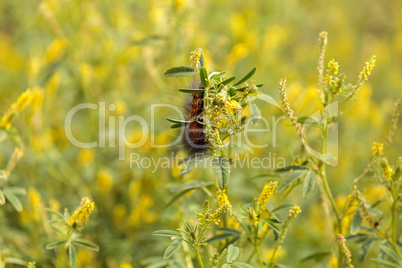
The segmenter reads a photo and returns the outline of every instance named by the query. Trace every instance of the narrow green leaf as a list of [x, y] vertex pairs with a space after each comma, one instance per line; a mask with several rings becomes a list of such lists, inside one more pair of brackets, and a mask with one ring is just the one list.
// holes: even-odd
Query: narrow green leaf
[[235, 75], [234, 77], [231, 77], [223, 81], [218, 85], [220, 85], [224, 86], [230, 83], [234, 80], [236, 79]]
[[70, 265], [71, 267], [75, 267], [76, 263], [76, 252], [75, 247], [71, 244], [69, 244], [68, 249], [69, 249], [69, 253]]
[[303, 264], [309, 261], [319, 262], [320, 261], [327, 257], [331, 256], [331, 252], [316, 252], [318, 253], [314, 253], [300, 260], [299, 259], [299, 264]]
[[227, 188], [229, 182], [230, 174], [230, 166], [229, 159], [223, 156], [219, 156], [218, 158], [214, 158], [212, 161], [212, 166], [218, 182], [219, 188], [223, 190]]
[[164, 254], [164, 259], [168, 259], [178, 250], [181, 245], [183, 241], [183, 239], [182, 238], [178, 238], [167, 248]]
[[207, 71], [205, 67], [201, 67], [200, 70], [200, 77], [201, 83], [206, 89], [209, 85], [209, 83]]
[[302, 192], [302, 196], [303, 198], [307, 198], [314, 188], [315, 186], [316, 181], [316, 177], [314, 171], [310, 170], [307, 173], [304, 183]]
[[293, 172], [289, 172], [285, 173], [285, 180], [282, 181], [279, 185], [276, 191], [276, 192], [280, 192], [289, 186], [292, 182], [301, 177], [305, 175], [306, 171], [291, 171]]
[[90, 249], [97, 252], [99, 251], [99, 246], [94, 243], [93, 242], [81, 239], [74, 239], [72, 242], [77, 245], [83, 247]]
[[353, 219], [351, 227], [351, 234], [355, 235], [356, 234], [357, 234], [360, 229], [361, 224], [362, 222], [362, 218], [361, 213], [359, 209], [356, 209]]
[[178, 119], [166, 118], [166, 120], [174, 123], [189, 124], [193, 122], [194, 121], [190, 121], [182, 120]]
[[236, 267], [243, 268], [252, 268], [254, 267], [248, 264], [239, 262], [235, 262], [233, 265]]
[[64, 219], [64, 218], [63, 214], [55, 210], [48, 208], [44, 208], [44, 210], [62, 219]]
[[193, 229], [190, 223], [186, 220], [184, 220], [184, 222], [186, 226], [189, 231], [189, 232], [193, 232]]
[[387, 267], [396, 268], [400, 268], [401, 266], [397, 264], [384, 260], [382, 259], [377, 258], [373, 259], [370, 259], [370, 261], [378, 264], [385, 265]]
[[239, 85], [243, 83], [252, 77], [256, 71], [256, 67], [255, 66], [252, 70], [241, 79], [232, 86], [236, 86]]
[[166, 204], [165, 208], [169, 207], [171, 205], [176, 201], [182, 196], [186, 194], [188, 192], [192, 190], [193, 189], [189, 189], [179, 192], [173, 196], [171, 200], [167, 203], [169, 204]]
[[224, 264], [220, 267], [223, 268], [230, 268], [232, 267], [228, 264]]
[[25, 266], [27, 265], [27, 262], [23, 260], [17, 258], [11, 257], [7, 257], [4, 259], [4, 263], [20, 265]]
[[181, 92], [186, 93], [192, 93], [190, 94], [195, 93], [200, 93], [205, 91], [205, 88], [201, 89], [187, 89], [183, 88], [178, 90]]
[[27, 193], [26, 189], [25, 189], [21, 187], [8, 187], [7, 190], [9, 192], [16, 195], [26, 195]]
[[155, 231], [151, 234], [154, 235], [162, 236], [177, 237], [181, 237], [181, 234], [179, 232], [171, 230], [157, 230], [159, 231]]
[[185, 126], [186, 124], [179, 123], [175, 123], [171, 125], [170, 128], [175, 129], [175, 128], [179, 128]]
[[195, 71], [193, 67], [189, 66], [182, 66], [178, 67], [174, 67], [169, 69], [164, 73], [165, 77], [180, 77], [191, 76], [196, 74], [199, 73]]
[[309, 168], [305, 166], [295, 165], [291, 165], [293, 166], [288, 166], [274, 170], [277, 172], [288, 172], [298, 170], [305, 170], [309, 169]]
[[240, 235], [240, 231], [237, 230], [233, 228], [226, 227], [223, 227], [219, 228], [215, 231], [225, 233], [230, 233], [236, 235]]
[[46, 245], [46, 249], [52, 249], [61, 245], [67, 243], [67, 240], [61, 240], [63, 241], [58, 241], [50, 243]]
[[374, 241], [375, 241], [375, 238], [372, 237], [366, 240], [362, 245], [358, 254], [358, 260], [359, 262], [363, 262], [372, 246]]
[[226, 72], [211, 72], [209, 75], [209, 80], [216, 79], [226, 74]]
[[381, 247], [380, 245], [380, 250], [387, 254], [390, 257], [402, 266], [402, 260], [401, 258], [395, 250], [389, 247], [384, 246], [383, 244]]
[[278, 233], [281, 233], [281, 231], [275, 224], [276, 220], [274, 219], [264, 218], [261, 220], [263, 220], [274, 230]]
[[259, 92], [259, 96], [258, 99], [266, 102], [275, 106], [281, 110], [282, 110], [279, 104], [270, 96], [263, 93]]
[[2, 191], [0, 189], [0, 205], [4, 205], [6, 202], [5, 196], [4, 195]]
[[250, 108], [251, 121], [251, 125], [256, 125], [261, 119], [261, 113], [259, 109], [255, 103], [248, 97], [248, 101]]
[[229, 238], [235, 235], [231, 233], [221, 233], [223, 234], [219, 234], [212, 237], [206, 240], [207, 243], [212, 243], [224, 240]]
[[16, 195], [11, 192], [8, 191], [8, 188], [7, 188], [3, 190], [3, 193], [5, 197], [13, 206], [16, 210], [17, 212], [21, 212], [23, 209], [22, 204], [20, 200]]
[[227, 262], [230, 263], [232, 262], [238, 257], [239, 253], [239, 248], [234, 246], [232, 245], [233, 244], [229, 245], [228, 249]]
[[209, 182], [202, 182], [192, 181], [194, 182], [185, 183], [174, 187], [169, 191], [174, 192], [176, 192], [184, 190], [188, 190], [201, 188], [204, 187], [213, 185], [215, 183]]

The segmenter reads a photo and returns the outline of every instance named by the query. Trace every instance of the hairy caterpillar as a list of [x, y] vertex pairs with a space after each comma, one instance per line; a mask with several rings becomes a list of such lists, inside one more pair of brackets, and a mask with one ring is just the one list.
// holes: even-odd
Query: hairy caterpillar
[[[208, 140], [204, 132], [204, 125], [202, 124], [203, 120], [202, 116], [204, 107], [203, 101], [204, 95], [204, 91], [199, 93], [192, 93], [192, 99], [186, 104], [185, 111], [187, 115], [186, 121], [194, 121], [186, 126], [182, 137], [182, 142], [184, 150], [190, 155], [199, 154], [205, 153], [209, 146]], [[193, 88], [201, 89], [205, 88], [200, 84], [195, 84]]]

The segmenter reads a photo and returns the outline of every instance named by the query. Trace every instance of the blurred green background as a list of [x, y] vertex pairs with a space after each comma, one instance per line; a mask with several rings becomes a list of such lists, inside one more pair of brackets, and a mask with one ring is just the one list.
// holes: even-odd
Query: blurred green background
[[[193, 211], [199, 208], [206, 196], [203, 192], [190, 193], [165, 209], [172, 196], [170, 188], [193, 180], [214, 181], [211, 170], [199, 170], [180, 178], [177, 168], [159, 170], [130, 168], [129, 158], [120, 161], [118, 147], [81, 149], [71, 144], [66, 137], [64, 126], [66, 115], [71, 108], [82, 103], [97, 103], [116, 104], [116, 110], [105, 113], [107, 117], [139, 115], [151, 123], [151, 103], [179, 103], [184, 101], [176, 89], [189, 81], [163, 78], [163, 72], [172, 66], [189, 65], [189, 52], [200, 47], [204, 49], [207, 70], [225, 71], [240, 77], [256, 66], [255, 82], [265, 84], [260, 91], [272, 95], [279, 103], [278, 80], [287, 77], [290, 102], [297, 116], [309, 115], [318, 108], [317, 88], [318, 34], [325, 29], [329, 34], [326, 63], [333, 58], [340, 62], [340, 72], [346, 73], [348, 81], [354, 83], [366, 60], [376, 54], [377, 62], [372, 75], [359, 94], [358, 99], [341, 108], [344, 113], [339, 122], [339, 167], [329, 169], [330, 184], [339, 203], [344, 202], [353, 185], [353, 179], [361, 173], [370, 160], [372, 141], [384, 142], [396, 98], [402, 98], [400, 82], [402, 70], [402, 25], [399, 18], [402, 2], [397, 0], [375, 1], [324, 1], [312, 0], [255, 1], [133, 0], [118, 1], [86, 0], [10, 1], [0, 0], [0, 114], [4, 113], [23, 91], [29, 88], [39, 90], [41, 99], [26, 109], [13, 124], [24, 146], [25, 154], [10, 177], [9, 184], [26, 188], [29, 194], [23, 200], [24, 211], [18, 214], [9, 203], [0, 208], [0, 247], [2, 258], [9, 256], [36, 261], [39, 267], [50, 267], [54, 253], [43, 246], [54, 239], [45, 219], [44, 207], [74, 210], [83, 196], [90, 196], [95, 202], [95, 210], [82, 234], [100, 246], [100, 253], [78, 250], [78, 267], [141, 267], [140, 262], [149, 257], [162, 256], [167, 242], [150, 236], [154, 230], [180, 227], [183, 217], [194, 219]], [[303, 212], [292, 225], [280, 255], [284, 263], [292, 267], [312, 267], [297, 264], [298, 260], [317, 250], [330, 249], [317, 188], [309, 199], [303, 201], [299, 190], [294, 191], [284, 202], [300, 204]], [[232, 204], [249, 202], [259, 194], [265, 182], [263, 178], [251, 179], [265, 170], [236, 168], [232, 173], [229, 195]], [[264, 157], [274, 152], [291, 164], [301, 145], [296, 133], [287, 120], [278, 125], [276, 147], [255, 150], [251, 156]], [[78, 140], [89, 142], [98, 140], [98, 110], [84, 110], [74, 118], [73, 131]], [[170, 129], [165, 116], [177, 116], [172, 110], [156, 112], [154, 133], [157, 144], [176, 139], [179, 132]], [[139, 149], [127, 149], [127, 154], [134, 152], [146, 157], [170, 156], [177, 153], [183, 155], [179, 146], [166, 149], [152, 149], [149, 140]], [[8, 141], [1, 144], [0, 167], [5, 166], [13, 151], [13, 144]], [[393, 164], [401, 151], [402, 140], [397, 139], [385, 152]], [[361, 189], [371, 203], [380, 197], [379, 189], [368, 184]], [[138, 124], [131, 124], [126, 133], [132, 143], [141, 139], [141, 129]], [[276, 107], [260, 104], [262, 114], [269, 119], [280, 114]], [[272, 132], [252, 135], [257, 143], [272, 141]], [[273, 242], [267, 240], [264, 252], [268, 255]], [[358, 249], [350, 242], [351, 253], [356, 257]], [[315, 267], [331, 267], [327, 259]], [[274, 197], [273, 204], [283, 202], [279, 197]], [[238, 152], [243, 155], [247, 150], [241, 147]], [[368, 262], [355, 267], [370, 267]], [[401, 130], [397, 130], [395, 137], [401, 137]]]

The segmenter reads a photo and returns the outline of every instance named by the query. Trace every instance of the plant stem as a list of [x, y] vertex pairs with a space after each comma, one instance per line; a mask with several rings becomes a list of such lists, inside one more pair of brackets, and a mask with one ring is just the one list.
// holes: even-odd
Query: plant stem
[[205, 268], [202, 261], [199, 251], [198, 247], [194, 247], [194, 249], [195, 249], [198, 262], [201, 268]]
[[260, 252], [257, 242], [256, 240], [254, 244], [255, 252], [257, 253], [258, 261], [261, 267], [265, 267], [264, 266]]
[[56, 268], [60, 268], [61, 266], [64, 255], [64, 253], [66, 250], [66, 245], [68, 242], [73, 232], [71, 229], [70, 229], [67, 234], [66, 239], [67, 243], [63, 244], [59, 253], [58, 259], [57, 261]]
[[[321, 161], [320, 161], [319, 165], [319, 169], [327, 196], [330, 201], [333, 210], [336, 217], [338, 230], [339, 234], [342, 234], [341, 218], [337, 207], [329, 186], [328, 181], [326, 175], [326, 166], [325, 162]], [[322, 152], [323, 156], [326, 153], [327, 143], [328, 126], [327, 125], [326, 119], [324, 119], [323, 134], [322, 148]], [[341, 268], [343, 267], [343, 256], [341, 247], [338, 243], [339, 254], [338, 259], [338, 267]], [[324, 114], [321, 116], [325, 116]]]

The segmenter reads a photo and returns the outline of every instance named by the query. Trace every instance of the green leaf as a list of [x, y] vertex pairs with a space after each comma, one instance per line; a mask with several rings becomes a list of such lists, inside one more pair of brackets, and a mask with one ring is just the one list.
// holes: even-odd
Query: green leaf
[[187, 228], [190, 232], [193, 232], [193, 229], [190, 223], [186, 220], [184, 220], [184, 222]]
[[190, 124], [195, 121], [189, 121], [177, 119], [166, 118], [166, 120], [174, 123], [179, 123], [185, 125]]
[[240, 262], [236, 262], [233, 264], [235, 267], [244, 268], [252, 268], [254, 267], [250, 265], [245, 263]]
[[63, 214], [55, 210], [48, 208], [44, 208], [44, 210], [62, 219], [64, 219], [64, 218]]
[[26, 189], [21, 187], [9, 187], [8, 186], [7, 191], [16, 195], [26, 195], [27, 193]]
[[307, 198], [314, 188], [315, 186], [316, 181], [316, 177], [314, 171], [310, 170], [307, 173], [304, 183], [302, 192], [302, 196], [303, 198]]
[[64, 244], [67, 243], [67, 240], [61, 240], [63, 241], [58, 241], [50, 243], [46, 245], [46, 249], [48, 249], [49, 250]]
[[229, 159], [223, 156], [219, 156], [218, 158], [214, 158], [212, 161], [212, 167], [216, 176], [218, 183], [220, 189], [222, 190], [227, 188], [229, 182], [230, 174], [230, 166]]
[[282, 181], [279, 185], [276, 191], [276, 192], [280, 192], [286, 188], [294, 181], [302, 176], [304, 176], [306, 172], [307, 171], [293, 171], [285, 174], [285, 180]]
[[155, 231], [151, 234], [154, 235], [162, 236], [175, 237], [182, 237], [180, 233], [176, 231], [170, 230], [157, 230], [159, 231]]
[[220, 77], [225, 75], [227, 73], [225, 72], [213, 72], [209, 74], [209, 80], [216, 79]]
[[291, 165], [293, 166], [289, 166], [281, 168], [274, 170], [277, 172], [289, 172], [297, 170], [305, 170], [309, 169], [309, 168], [305, 166], [295, 165]]
[[187, 89], [183, 88], [178, 90], [181, 92], [186, 93], [200, 93], [205, 91], [205, 88], [193, 89]]
[[193, 67], [189, 66], [182, 66], [178, 67], [174, 67], [169, 69], [164, 73], [165, 77], [179, 77], [192, 76], [198, 73], [198, 72], [195, 71]]
[[274, 230], [278, 233], [281, 233], [281, 230], [274, 224], [277, 223], [277, 220], [273, 219], [265, 218], [261, 219], [263, 220]]
[[227, 262], [230, 263], [232, 262], [238, 257], [239, 253], [239, 248], [234, 246], [232, 245], [233, 244], [229, 245], [228, 249]]
[[300, 260], [299, 259], [299, 264], [302, 264], [307, 262], [310, 261], [318, 262], [330, 256], [331, 256], [331, 252], [316, 252], [318, 253], [314, 253]]
[[203, 161], [205, 159], [201, 156], [202, 157], [193, 157], [193, 156], [191, 157], [186, 159], [182, 162], [177, 163], [180, 164], [178, 165], [183, 164], [183, 166], [179, 172], [179, 175], [183, 175], [183, 174], [187, 173], [198, 166], [198, 163]]
[[256, 67], [255, 66], [252, 70], [241, 79], [232, 86], [236, 86], [239, 85], [243, 83], [253, 76], [256, 71]]
[[4, 195], [2, 191], [0, 189], [0, 205], [4, 205], [6, 202], [5, 196]]
[[360, 229], [361, 224], [363, 219], [362, 219], [360, 210], [358, 209], [356, 209], [353, 219], [351, 227], [351, 234], [355, 235], [356, 234], [357, 234]]
[[256, 104], [252, 101], [251, 100], [249, 96], [248, 99], [248, 100], [250, 108], [251, 121], [251, 125], [255, 125], [260, 121], [261, 117], [261, 113], [259, 109]]
[[70, 265], [71, 267], [75, 267], [76, 263], [76, 251], [73, 245], [71, 244], [70, 243], [68, 247], [69, 253]]
[[20, 265], [25, 266], [27, 265], [27, 262], [23, 260], [17, 258], [11, 257], [6, 257], [4, 260], [5, 263], [12, 264]]
[[361, 247], [358, 256], [358, 260], [359, 262], [363, 262], [372, 246], [374, 241], [376, 240], [376, 239], [372, 237], [368, 239], [364, 242]]
[[6, 189], [3, 190], [3, 193], [5, 197], [13, 206], [16, 210], [17, 212], [21, 212], [23, 209], [22, 204], [20, 200], [14, 193], [9, 191], [7, 187]]
[[209, 85], [209, 83], [207, 71], [205, 67], [201, 67], [200, 70], [200, 77], [201, 83], [206, 89]]
[[270, 96], [263, 93], [259, 92], [259, 96], [258, 99], [261, 100], [262, 100], [275, 106], [281, 110], [282, 110], [279, 104]]
[[219, 228], [215, 231], [225, 233], [230, 233], [236, 235], [240, 235], [240, 231], [237, 230], [233, 228], [226, 227], [223, 227]]
[[378, 264], [385, 265], [387, 267], [396, 268], [400, 268], [401, 266], [397, 264], [394, 264], [394, 263], [381, 259], [377, 258], [375, 259], [370, 259], [370, 261]]
[[74, 239], [72, 242], [77, 245], [83, 247], [90, 249], [97, 252], [99, 251], [99, 246], [90, 241], [85, 240], [81, 239]]
[[224, 240], [229, 238], [235, 235], [231, 233], [221, 233], [223, 234], [219, 234], [212, 237], [206, 240], [206, 243], [212, 243]]
[[189, 190], [196, 189], [204, 187], [213, 185], [215, 183], [210, 182], [206, 182], [200, 181], [202, 182], [193, 181], [192, 182], [186, 183], [174, 187], [169, 191], [174, 192], [176, 192], [184, 190]]
[[383, 244], [381, 247], [380, 245], [380, 250], [382, 251], [398, 263], [402, 265], [402, 260], [401, 258], [395, 250], [389, 247], [384, 246]]
[[219, 84], [220, 87], [220, 85], [224, 86], [230, 83], [237, 78], [234, 76], [232, 77], [231, 77], [223, 81]]
[[178, 238], [167, 248], [164, 254], [164, 259], [168, 259], [178, 250], [181, 245], [183, 241], [183, 239], [182, 238]]
[[224, 264], [220, 267], [223, 268], [230, 268], [232, 267], [228, 264]]

